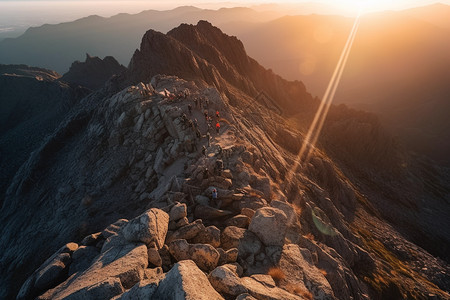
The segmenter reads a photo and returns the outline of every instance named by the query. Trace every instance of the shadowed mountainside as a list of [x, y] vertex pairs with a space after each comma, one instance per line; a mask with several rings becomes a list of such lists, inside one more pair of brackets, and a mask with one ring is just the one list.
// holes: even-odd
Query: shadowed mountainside
[[[199, 22], [196, 26], [182, 25], [165, 35], [151, 30], [144, 35], [140, 48], [132, 57], [128, 71], [112, 78], [100, 89], [79, 101], [51, 135], [33, 152], [11, 180], [0, 216], [0, 285], [1, 297], [52, 299], [67, 297], [137, 297], [143, 293], [149, 297], [188, 295], [193, 298], [220, 299], [247, 293], [258, 299], [300, 299], [308, 294], [326, 299], [357, 299], [420, 298], [431, 294], [443, 299], [449, 296], [448, 264], [408, 240], [412, 233], [429, 237], [431, 243], [422, 245], [441, 254], [448, 253], [448, 220], [440, 218], [448, 213], [441, 194], [448, 190], [448, 182], [426, 187], [427, 203], [421, 198], [390, 199], [391, 195], [404, 192], [403, 184], [413, 178], [420, 184], [434, 176], [442, 178], [441, 169], [407, 155], [381, 127], [375, 116], [341, 106], [333, 107], [322, 138], [310, 161], [295, 171], [291, 182], [285, 182], [286, 175], [292, 167], [305, 133], [305, 125], [312, 119], [319, 100], [311, 97], [300, 82], [289, 82], [264, 69], [246, 55], [241, 43], [207, 22]], [[203, 115], [205, 108], [211, 116], [219, 110], [221, 128], [207, 135], [208, 125]], [[407, 227], [385, 221], [396, 214], [400, 216], [398, 222], [408, 221]], [[210, 199], [213, 187], [218, 190], [218, 202]], [[433, 218], [415, 219], [423, 211]], [[269, 276], [271, 267], [278, 269], [278, 275]], [[258, 93], [264, 83], [265, 93]], [[429, 171], [419, 174], [417, 169]], [[383, 208], [391, 200], [388, 210]]]
[[95, 90], [103, 86], [103, 84], [113, 76], [123, 72], [127, 69], [118, 63], [112, 56], [106, 56], [103, 60], [97, 57], [92, 57], [87, 53], [85, 62], [74, 61], [71, 66], [68, 72], [63, 75], [60, 80], [73, 85], [79, 85], [90, 89]]
[[61, 122], [65, 118], [66, 114], [77, 101], [88, 94], [88, 90], [81, 87], [71, 88], [65, 83], [57, 81], [61, 76], [53, 71], [21, 65], [0, 65], [0, 187], [0, 207], [3, 203], [4, 194], [14, 174], [28, 158], [30, 154]]

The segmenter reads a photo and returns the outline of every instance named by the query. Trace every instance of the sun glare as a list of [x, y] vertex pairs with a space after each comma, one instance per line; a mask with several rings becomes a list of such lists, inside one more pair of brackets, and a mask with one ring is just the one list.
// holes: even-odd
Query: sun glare
[[396, 1], [388, 0], [343, 0], [334, 2], [344, 9], [352, 12], [357, 13], [361, 12], [361, 13], [377, 11], [393, 9], [396, 8]]

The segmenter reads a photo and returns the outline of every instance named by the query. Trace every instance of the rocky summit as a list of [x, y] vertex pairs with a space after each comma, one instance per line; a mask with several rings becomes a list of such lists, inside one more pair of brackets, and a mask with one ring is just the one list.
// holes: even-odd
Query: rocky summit
[[[206, 22], [195, 25], [182, 25], [165, 35], [151, 30], [145, 34], [126, 71], [110, 79], [99, 89], [75, 103], [53, 132], [33, 151], [11, 179], [0, 215], [0, 298], [33, 299], [424, 299], [448, 299], [450, 290], [449, 265], [445, 256], [449, 239], [447, 211], [439, 209], [449, 182], [422, 183], [442, 171], [431, 163], [407, 155], [381, 127], [374, 116], [344, 107], [332, 107], [319, 144], [309, 161], [293, 170], [298, 152], [306, 134], [304, 125], [312, 119], [320, 101], [311, 97], [302, 83], [286, 81], [247, 56], [241, 42]], [[423, 198], [403, 192], [412, 185], [423, 184]]]

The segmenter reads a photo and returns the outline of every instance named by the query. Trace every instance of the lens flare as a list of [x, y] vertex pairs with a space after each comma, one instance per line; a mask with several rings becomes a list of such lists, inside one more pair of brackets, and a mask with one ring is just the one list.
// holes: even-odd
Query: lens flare
[[323, 98], [315, 115], [312, 123], [303, 142], [302, 146], [298, 154], [292, 167], [287, 174], [285, 182], [289, 183], [294, 175], [296, 169], [301, 165], [303, 166], [307, 164], [318, 139], [335, 94], [341, 78], [351, 49], [360, 23], [361, 9], [356, 17], [351, 31], [341, 55], [335, 70], [329, 83]]

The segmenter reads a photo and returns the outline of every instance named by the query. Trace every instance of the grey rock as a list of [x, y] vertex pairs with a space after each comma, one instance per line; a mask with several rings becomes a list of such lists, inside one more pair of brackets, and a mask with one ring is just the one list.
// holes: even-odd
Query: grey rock
[[81, 245], [88, 246], [92, 246], [96, 245], [100, 237], [101, 233], [102, 232], [98, 232], [98, 233], [91, 234], [87, 236], [81, 241]]
[[165, 278], [160, 281], [158, 288], [153, 295], [153, 299], [164, 299], [173, 300], [177, 299], [198, 300], [205, 300], [224, 299], [221, 295], [214, 290], [205, 274], [200, 270], [192, 260], [183, 260], [174, 265], [172, 269], [166, 274]]
[[195, 223], [195, 222], [180, 228], [173, 233], [172, 235], [168, 236], [167, 241], [165, 242], [169, 243], [172, 241], [176, 240], [181, 239], [189, 240], [194, 238], [201, 232], [205, 230], [205, 226], [201, 223]]
[[222, 231], [221, 236], [221, 245], [224, 250], [228, 250], [232, 248], [238, 248], [239, 244], [239, 242], [244, 236], [246, 229], [240, 228], [233, 226], [228, 226]]
[[226, 226], [234, 226], [242, 228], [246, 228], [248, 227], [250, 223], [250, 219], [248, 216], [239, 214], [241, 215], [237, 215], [231, 218], [226, 221]]
[[168, 229], [169, 218], [168, 214], [159, 209], [153, 208], [148, 210], [144, 213], [130, 221], [128, 224], [126, 224], [122, 230], [124, 236], [128, 241], [137, 242], [142, 242], [146, 244], [149, 244], [154, 241], [159, 249], [164, 245], [164, 243]]
[[192, 260], [196, 263], [199, 268], [205, 271], [211, 271], [217, 266], [220, 256], [219, 252], [212, 246], [207, 244], [192, 244], [189, 248], [189, 255]]
[[190, 247], [189, 243], [184, 239], [178, 239], [173, 241], [168, 244], [168, 249], [171, 255], [178, 261], [190, 259], [189, 249]]
[[250, 295], [251, 294], [246, 293], [242, 293], [244, 294], [240, 294], [238, 297], [237, 296], [235, 300], [258, 300]]
[[247, 229], [244, 233], [244, 234], [239, 243], [238, 248], [239, 252], [239, 256], [246, 257], [249, 255], [255, 255], [261, 251], [262, 247], [262, 243], [254, 233], [248, 230]]
[[182, 203], [176, 203], [171, 209], [169, 213], [169, 217], [170, 221], [178, 221], [178, 220], [187, 216], [187, 208], [186, 204]]
[[126, 244], [119, 246], [111, 247], [97, 258], [87, 270], [74, 274], [70, 278], [53, 289], [49, 290], [43, 294], [43, 298], [60, 299], [81, 299], [80, 297], [95, 299], [100, 298], [106, 298], [101, 294], [113, 296], [122, 293], [124, 288], [128, 289], [144, 278], [144, 269], [148, 266], [147, 247], [141, 243], [136, 244]]
[[132, 288], [121, 295], [118, 297], [114, 299], [117, 300], [128, 300], [143, 299], [152, 299], [153, 296], [157, 289], [158, 285], [157, 283], [156, 283], [152, 280], [144, 280], [135, 284]]
[[41, 270], [37, 274], [35, 283], [35, 287], [40, 290], [46, 290], [51, 287], [55, 285], [63, 280], [66, 275], [67, 277], [68, 268], [71, 262], [71, 258], [70, 254], [66, 253], [60, 253], [48, 264]]
[[[309, 259], [305, 259], [302, 254], [302, 252], [298, 245], [293, 244], [284, 245], [279, 264], [280, 269], [286, 274], [289, 274], [286, 279], [289, 283], [297, 285], [300, 284], [304, 284], [313, 295], [315, 299], [328, 299], [326, 300], [336, 299], [330, 284], [325, 277], [319, 270]], [[311, 253], [308, 251], [303, 251], [303, 253]]]
[[209, 226], [205, 228], [205, 230], [200, 232], [193, 240], [194, 243], [208, 244], [211, 245], [216, 248], [220, 247], [220, 236], [221, 234], [220, 229], [214, 226]]
[[249, 294], [257, 299], [272, 300], [302, 300], [303, 298], [290, 293], [280, 288], [276, 287], [270, 287], [265, 284], [258, 281], [253, 278], [249, 277], [242, 277], [241, 280], [243, 286], [247, 289]]
[[148, 257], [148, 261], [150, 265], [151, 264], [157, 267], [161, 267], [162, 265], [162, 260], [157, 248], [155, 247], [148, 247], [147, 253]]
[[[89, 286], [84, 287], [69, 295], [63, 298], [67, 300], [98, 299], [110, 299], [117, 295], [123, 294], [124, 289], [119, 278], [110, 277]], [[57, 297], [52, 299], [62, 299]], [[42, 299], [47, 299], [45, 298], [38, 297]]]
[[224, 266], [219, 266], [212, 271], [209, 275], [208, 278], [211, 284], [217, 292], [228, 294], [226, 295], [236, 296], [243, 293], [247, 292], [247, 290], [240, 281], [240, 279], [235, 272]]
[[69, 276], [77, 272], [83, 271], [87, 269], [91, 264], [94, 258], [98, 256], [100, 252], [98, 248], [91, 246], [80, 246], [72, 255], [72, 263], [70, 264], [69, 271]]
[[265, 207], [258, 209], [253, 217], [249, 226], [249, 230], [255, 234], [262, 241], [264, 245], [269, 246], [269, 245], [282, 246], [284, 243], [285, 236], [287, 228], [287, 218], [284, 212], [276, 208]]
[[294, 224], [297, 220], [297, 216], [294, 209], [290, 203], [284, 202], [276, 200], [272, 200], [270, 204], [272, 207], [277, 208], [283, 211], [287, 217], [287, 222], [288, 226], [290, 226]]

